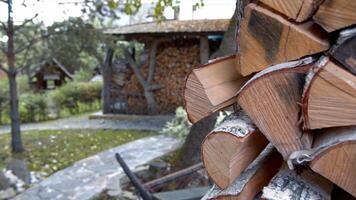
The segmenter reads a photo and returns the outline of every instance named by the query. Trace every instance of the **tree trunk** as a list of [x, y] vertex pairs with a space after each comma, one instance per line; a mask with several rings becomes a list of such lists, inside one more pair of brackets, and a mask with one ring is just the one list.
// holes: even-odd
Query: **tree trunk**
[[[177, 164], [179, 166], [189, 166], [197, 163], [201, 161], [200, 152], [200, 148], [203, 141], [207, 134], [212, 131], [215, 125], [217, 117], [217, 114], [212, 114], [196, 123], [192, 126], [183, 146], [180, 153], [180, 158]], [[224, 33], [224, 38], [218, 50], [210, 57], [211, 59], [219, 57], [226, 56], [232, 54], [236, 52], [236, 28], [237, 15], [240, 10], [238, 6], [237, 6], [230, 22], [228, 30]]]
[[14, 40], [14, 33], [13, 20], [11, 15], [12, 13], [12, 0], [8, 0], [8, 23], [7, 32], [8, 40], [7, 44], [8, 46], [6, 56], [7, 56], [8, 68], [9, 72], [8, 73], [9, 86], [10, 98], [10, 107], [11, 129], [11, 134], [12, 138], [11, 143], [12, 151], [18, 153], [23, 152], [24, 150], [21, 137], [20, 124], [20, 120], [18, 107], [18, 100], [17, 85], [16, 78], [17, 72], [15, 66]]
[[203, 141], [207, 134], [213, 130], [216, 122], [217, 114], [213, 114], [196, 123], [192, 126], [190, 131], [187, 137], [180, 153], [180, 157], [178, 165], [183, 167], [188, 166], [194, 165], [195, 164], [201, 162], [200, 151], [202, 141]]
[[22, 142], [20, 127], [20, 121], [18, 107], [18, 97], [17, 90], [16, 73], [9, 73], [8, 80], [9, 78], [10, 96], [10, 107], [11, 127], [11, 133], [12, 139], [11, 141], [12, 151], [16, 153], [24, 152], [24, 148]]
[[112, 66], [113, 55], [114, 53], [113, 49], [109, 48], [108, 47], [106, 54], [106, 56], [104, 62], [102, 66], [103, 82], [102, 100], [103, 102], [103, 114], [107, 114], [111, 112], [111, 97], [110, 92], [111, 94], [110, 87], [111, 89], [110, 83], [111, 85]]

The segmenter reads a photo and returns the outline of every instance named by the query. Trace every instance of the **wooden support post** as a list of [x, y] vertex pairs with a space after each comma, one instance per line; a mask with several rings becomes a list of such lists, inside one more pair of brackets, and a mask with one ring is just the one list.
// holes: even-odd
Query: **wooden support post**
[[149, 70], [147, 80], [148, 83], [151, 84], [153, 80], [156, 64], [156, 60], [158, 44], [160, 42], [156, 39], [153, 39], [153, 41], [150, 48], [149, 59]]
[[254, 161], [242, 172], [240, 176], [235, 179], [231, 185], [225, 189], [221, 189], [215, 184], [203, 198], [203, 200], [213, 199], [220, 200], [246, 200], [255, 199], [255, 196], [262, 191], [263, 187], [267, 185], [274, 176], [279, 170], [283, 162], [282, 156], [274, 149], [272, 145], [268, 145]]
[[304, 126], [305, 129], [316, 129], [330, 127], [356, 125], [356, 76], [355, 76], [342, 68], [338, 66], [338, 64], [332, 61], [327, 56], [319, 60], [318, 64], [314, 67], [313, 71], [309, 73], [304, 90], [302, 100], [302, 110]]
[[200, 60], [201, 64], [206, 64], [208, 62], [210, 55], [210, 50], [208, 37], [205, 34], [204, 36], [200, 36]]
[[238, 40], [240, 46], [239, 50], [240, 58], [240, 62], [237, 66], [242, 75], [248, 75], [252, 73], [257, 72], [273, 65], [297, 59], [309, 55], [324, 51], [329, 48], [328, 36], [322, 29], [311, 22], [300, 24], [293, 23], [285, 19], [279, 15], [269, 10], [254, 4], [249, 4], [245, 10], [245, 15], [242, 21]]
[[325, 0], [319, 7], [318, 11], [316, 13], [313, 17], [314, 21], [320, 25], [326, 30], [330, 32], [346, 27], [351, 25], [356, 24], [356, 1], [352, 0]]
[[300, 126], [298, 125], [300, 109], [299, 103], [303, 92], [304, 78], [305, 74], [311, 69], [314, 59], [309, 57], [299, 61], [296, 61], [273, 66], [258, 73], [240, 90], [238, 97], [238, 103], [244, 110], [259, 129], [286, 159], [292, 152], [303, 149], [308, 149], [311, 145], [312, 134], [303, 134]]
[[103, 66], [102, 64], [103, 82], [103, 90], [102, 94], [103, 104], [103, 114], [106, 114], [111, 113], [112, 100], [111, 99], [111, 94], [110, 87], [111, 89], [111, 84], [112, 78], [111, 80], [112, 72], [112, 63], [114, 52], [114, 50], [110, 48], [108, 48], [104, 62]]
[[238, 111], [230, 116], [220, 125], [210, 133], [206, 137], [202, 144], [201, 148], [202, 160], [209, 176], [220, 188], [226, 188], [245, 170], [267, 145], [268, 141], [261, 132], [256, 129], [246, 114], [242, 111]]

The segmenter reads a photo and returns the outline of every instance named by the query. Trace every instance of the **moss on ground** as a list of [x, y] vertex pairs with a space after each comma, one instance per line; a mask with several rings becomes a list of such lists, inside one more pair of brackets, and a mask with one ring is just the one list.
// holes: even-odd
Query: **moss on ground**
[[58, 131], [30, 131], [24, 132], [22, 136], [26, 152], [21, 154], [15, 154], [11, 155], [10, 145], [10, 138], [8, 134], [0, 136], [0, 169], [5, 165], [6, 159], [10, 158], [11, 156], [25, 159], [28, 164], [30, 170], [35, 171], [41, 171], [50, 174], [69, 166], [75, 162], [100, 152], [137, 139], [158, 134], [155, 132], [129, 131], [97, 130], [60, 130]]

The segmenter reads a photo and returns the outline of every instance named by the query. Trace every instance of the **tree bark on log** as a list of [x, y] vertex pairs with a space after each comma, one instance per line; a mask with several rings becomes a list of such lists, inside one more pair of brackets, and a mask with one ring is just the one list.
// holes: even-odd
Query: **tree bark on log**
[[286, 166], [283, 166], [281, 170], [277, 174], [271, 181], [268, 186], [263, 189], [262, 199], [269, 200], [284, 200], [288, 199], [309, 200], [313, 200], [317, 199], [322, 200], [330, 200], [333, 184], [326, 179], [315, 173], [310, 170], [306, 170], [299, 174], [294, 171], [289, 170]]
[[230, 115], [216, 128], [206, 136], [201, 146], [201, 150], [202, 160], [209, 176], [213, 180], [215, 184], [224, 189], [228, 187], [253, 161], [267, 145], [268, 141], [259, 130], [258, 131], [246, 114], [241, 110]]
[[336, 44], [337, 45], [334, 45], [331, 51], [331, 53], [332, 57], [336, 59], [338, 61], [343, 64], [343, 66], [356, 76], [356, 28], [351, 28], [353, 29], [348, 29], [341, 32]]
[[213, 199], [220, 200], [247, 200], [254, 199], [257, 194], [261, 192], [264, 186], [266, 186], [279, 170], [283, 162], [281, 155], [274, 149], [272, 145], [268, 145], [254, 161], [242, 172], [240, 176], [236, 178], [233, 182], [228, 188], [224, 189], [219, 188], [217, 185], [213, 185], [213, 186], [203, 198], [203, 200]]
[[311, 22], [300, 24], [293, 23], [263, 7], [254, 4], [250, 4], [246, 7], [239, 34], [240, 57], [240, 61], [237, 66], [238, 70], [245, 76], [264, 69], [270, 66], [281, 63], [301, 58], [305, 56], [313, 54], [327, 50], [329, 47], [328, 36], [322, 29]]
[[308, 75], [305, 86], [302, 99], [302, 117], [305, 129], [315, 129], [339, 126], [345, 126], [356, 125], [356, 76], [341, 68], [327, 57], [323, 57], [319, 61]]
[[312, 170], [320, 174], [333, 182], [351, 194], [356, 198], [356, 190], [354, 186], [356, 185], [356, 171], [354, 170], [356, 161], [356, 126], [351, 126], [347, 127], [342, 127], [322, 129], [317, 131], [312, 149], [308, 150], [294, 152], [290, 157], [288, 161], [290, 165], [304, 165], [309, 163]]
[[302, 96], [305, 74], [311, 69], [314, 59], [309, 57], [299, 61], [285, 63], [268, 68], [258, 73], [249, 81], [243, 87], [240, 91], [238, 97], [238, 103], [244, 110], [260, 130], [277, 149], [281, 153], [286, 160], [292, 152], [299, 150], [308, 149], [311, 145], [312, 135], [303, 134], [301, 128], [298, 124], [299, 118], [299, 114], [301, 110], [298, 104]]

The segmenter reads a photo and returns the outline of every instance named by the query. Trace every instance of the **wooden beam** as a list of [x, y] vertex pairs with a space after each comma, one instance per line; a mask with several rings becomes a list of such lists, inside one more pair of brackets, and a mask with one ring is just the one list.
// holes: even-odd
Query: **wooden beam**
[[304, 78], [305, 74], [311, 69], [314, 59], [309, 57], [299, 61], [296, 61], [273, 66], [258, 73], [240, 90], [238, 97], [238, 103], [256, 125], [259, 129], [286, 159], [292, 152], [303, 149], [307, 149], [311, 146], [312, 134], [304, 134], [298, 124], [300, 109], [299, 103], [303, 92]]
[[314, 21], [320, 25], [326, 30], [329, 32], [331, 32], [351, 25], [356, 24], [356, 1], [352, 0], [325, 0], [319, 7], [318, 11], [316, 13], [313, 17]]
[[332, 57], [336, 59], [338, 61], [353, 74], [356, 75], [356, 28], [351, 28], [353, 29], [348, 29], [341, 32], [336, 44], [337, 45], [334, 45], [331, 51], [331, 53]]
[[268, 185], [269, 182], [279, 170], [283, 162], [281, 155], [274, 149], [272, 145], [268, 145], [254, 161], [249, 165], [247, 169], [243, 171], [239, 177], [237, 177], [231, 185], [225, 189], [221, 189], [215, 184], [202, 199], [205, 200], [211, 199], [220, 200], [245, 200], [254, 199], [257, 194], [261, 192], [264, 186]]
[[302, 117], [305, 129], [315, 129], [339, 126], [345, 126], [356, 125], [356, 76], [355, 76], [342, 68], [336, 63], [332, 61], [327, 57], [325, 57], [319, 60], [318, 64], [314, 67], [313, 71], [309, 73], [304, 90], [302, 100]]
[[342, 127], [323, 129], [317, 131], [312, 149], [306, 151], [294, 152], [289, 161], [295, 164], [305, 165], [305, 164], [309, 163], [312, 170], [320, 174], [333, 182], [351, 194], [356, 198], [356, 187], [355, 189], [356, 181], [356, 172], [355, 168], [356, 162], [356, 126], [351, 126], [347, 127]]
[[277, 174], [271, 181], [268, 186], [263, 189], [263, 193], [261, 199], [268, 200], [282, 200], [293, 199], [304, 200], [327, 199], [331, 199], [331, 192], [333, 187], [332, 183], [318, 174], [314, 173], [310, 170], [305, 170], [301, 173], [297, 174], [295, 171], [289, 170], [285, 164]]
[[243, 111], [239, 111], [231, 115], [221, 124], [215, 129], [207, 135], [201, 146], [201, 150], [202, 160], [209, 176], [220, 188], [226, 188], [247, 168], [266, 146], [268, 144], [268, 140], [264, 137], [262, 133], [256, 129], [248, 117]]
[[324, 0], [294, 0], [290, 1], [282, 0], [260, 0], [258, 1], [277, 11], [283, 14], [289, 18], [297, 22], [301, 22], [305, 21], [311, 17], [318, 7], [323, 1]]
[[204, 35], [200, 37], [200, 60], [201, 64], [206, 64], [208, 62], [210, 55], [210, 50], [208, 37]]
[[236, 70], [235, 65], [235, 55], [218, 59], [214, 60], [203, 66], [201, 68], [195, 69], [189, 74], [186, 80], [184, 91], [185, 106], [190, 122], [195, 123], [207, 116], [215, 112], [232, 105], [237, 102], [234, 98], [241, 86], [249, 79], [241, 76]]
[[203, 169], [203, 167], [204, 167], [202, 163], [199, 163], [185, 169], [180, 170], [171, 174], [161, 177], [155, 180], [150, 181], [144, 184], [146, 188], [155, 188], [155, 189], [163, 185], [171, 182], [176, 180], [180, 178], [183, 178], [192, 174], [198, 171], [199, 170]]
[[300, 24], [292, 23], [281, 16], [265, 8], [258, 6], [255, 4], [249, 4], [245, 10], [245, 15], [242, 21], [240, 32], [238, 36], [239, 46], [240, 62], [237, 66], [238, 70], [244, 76], [263, 70], [269, 66], [297, 59], [309, 55], [324, 51], [329, 48], [328, 36], [321, 28], [310, 22]]

